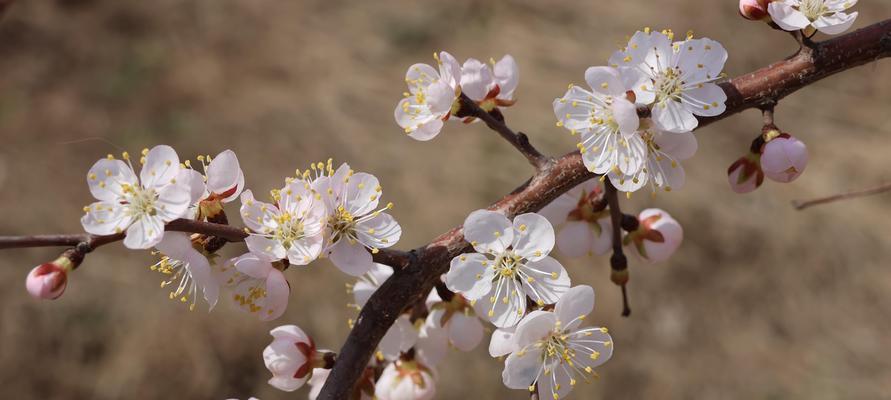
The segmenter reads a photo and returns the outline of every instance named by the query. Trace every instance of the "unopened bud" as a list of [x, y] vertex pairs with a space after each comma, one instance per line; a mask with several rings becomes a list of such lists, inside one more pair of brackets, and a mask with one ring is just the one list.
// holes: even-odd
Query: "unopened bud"
[[768, 4], [774, 0], [739, 0], [739, 9], [740, 15], [749, 20], [763, 20], [769, 17], [768, 8]]
[[65, 289], [67, 284], [67, 271], [62, 267], [54, 263], [46, 263], [38, 266], [31, 270], [26, 279], [26, 288], [30, 295], [38, 299], [52, 300], [61, 296]]
[[760, 154], [750, 153], [735, 161], [728, 169], [728, 181], [732, 190], [737, 193], [741, 194], [750, 192], [755, 190], [763, 183], [764, 177], [764, 173], [761, 168], [760, 161]]
[[808, 162], [808, 154], [806, 146], [803, 142], [788, 134], [783, 133], [768, 141], [763, 148], [760, 161], [763, 172], [768, 178], [778, 182], [787, 183], [794, 180], [803, 173]]

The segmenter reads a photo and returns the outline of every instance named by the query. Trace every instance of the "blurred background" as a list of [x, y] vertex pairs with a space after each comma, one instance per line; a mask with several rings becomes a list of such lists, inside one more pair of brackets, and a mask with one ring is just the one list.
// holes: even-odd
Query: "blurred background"
[[[519, 103], [504, 111], [509, 125], [530, 135], [532, 142], [551, 155], [574, 150], [574, 138], [554, 124], [551, 102], [571, 83], [582, 83], [585, 67], [602, 64], [626, 37], [644, 26], [694, 32], [722, 42], [731, 54], [725, 71], [733, 77], [792, 54], [796, 46], [788, 36], [738, 17], [736, 1], [677, 0], [575, 1], [414, 1], [58, 0], [16, 2], [0, 24], [0, 234], [80, 232], [81, 208], [92, 200], [84, 180], [91, 163], [109, 153], [132, 152], [161, 143], [173, 145], [183, 159], [233, 149], [238, 155], [250, 189], [264, 194], [297, 168], [331, 157], [377, 175], [405, 233], [397, 248], [408, 249], [423, 244], [522, 183], [531, 172], [523, 158], [483, 125], [451, 124], [430, 144], [407, 139], [391, 116], [404, 88], [403, 75], [412, 62], [433, 62], [432, 52], [445, 48], [460, 59], [514, 56], [520, 65]], [[564, 261], [575, 283], [594, 286], [598, 304], [589, 321], [609, 327], [616, 344], [615, 357], [600, 369], [602, 380], [576, 388], [572, 398], [847, 399], [891, 398], [891, 216], [889, 194], [795, 212], [789, 201], [873, 186], [891, 179], [888, 156], [891, 130], [891, 62], [872, 63], [808, 87], [780, 103], [776, 123], [807, 143], [812, 161], [805, 174], [791, 185], [768, 183], [752, 194], [736, 195], [727, 188], [726, 170], [760, 131], [760, 113], [752, 110], [697, 131], [701, 150], [686, 163], [687, 187], [659, 197], [635, 196], [624, 208], [633, 212], [653, 206], [666, 209], [686, 227], [684, 244], [671, 261], [653, 266], [631, 261], [631, 318], [620, 318], [620, 291], [609, 282], [608, 257]], [[272, 327], [293, 322], [314, 336], [318, 345], [338, 350], [348, 332], [347, 319], [356, 316], [343, 285], [353, 281], [325, 261], [287, 272], [293, 293], [285, 316], [264, 324], [223, 302], [211, 313], [168, 300], [149, 253], [127, 252], [118, 243], [94, 252], [70, 279], [66, 294], [56, 302], [34, 301], [23, 288], [24, 276], [33, 266], [58, 256], [54, 248], [0, 252], [0, 399], [226, 398], [303, 399], [307, 389], [289, 395], [269, 387], [261, 355]], [[525, 393], [503, 388], [500, 363], [487, 355], [485, 343], [472, 353], [452, 352], [440, 369], [439, 398], [527, 398]], [[863, 0], [857, 6], [857, 29], [891, 16], [891, 1]], [[230, 244], [222, 253], [236, 256], [242, 247]], [[230, 219], [239, 223], [235, 204], [229, 206]]]

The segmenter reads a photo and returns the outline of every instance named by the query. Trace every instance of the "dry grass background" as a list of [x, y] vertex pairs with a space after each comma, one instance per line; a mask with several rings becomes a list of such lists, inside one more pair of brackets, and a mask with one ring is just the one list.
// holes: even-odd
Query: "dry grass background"
[[[552, 154], [573, 149], [573, 138], [554, 125], [550, 103], [570, 82], [581, 83], [586, 66], [602, 64], [625, 36], [646, 25], [696, 33], [721, 41], [731, 53], [726, 72], [738, 75], [793, 52], [792, 40], [736, 15], [736, 1], [689, 0], [565, 1], [458, 1], [421, 3], [408, 1], [60, 0], [17, 2], [0, 25], [0, 234], [78, 232], [81, 207], [91, 200], [83, 175], [94, 160], [121, 147], [133, 151], [160, 143], [172, 144], [184, 157], [230, 149], [237, 151], [251, 188], [262, 193], [281, 184], [281, 178], [312, 161], [332, 157], [379, 176], [405, 232], [400, 248], [416, 247], [518, 185], [530, 172], [523, 159], [484, 126], [451, 125], [431, 144], [406, 139], [391, 118], [406, 67], [444, 48], [461, 58], [515, 55], [522, 71], [519, 103], [505, 112], [510, 126], [529, 133], [533, 142]], [[656, 199], [638, 195], [627, 207], [632, 211], [655, 205], [668, 210], [685, 226], [687, 237], [677, 256], [663, 265], [631, 264], [632, 318], [619, 317], [619, 291], [609, 282], [607, 258], [566, 261], [574, 282], [595, 286], [599, 303], [590, 321], [608, 325], [616, 340], [616, 356], [601, 369], [602, 380], [576, 389], [573, 398], [891, 399], [891, 256], [888, 195], [795, 212], [789, 201], [888, 181], [891, 92], [891, 62], [871, 64], [811, 86], [781, 103], [777, 123], [808, 142], [812, 162], [804, 176], [791, 185], [767, 184], [755, 193], [739, 197], [728, 190], [724, 171], [760, 129], [758, 112], [750, 111], [699, 131], [700, 153], [685, 165], [690, 180], [684, 189]], [[270, 339], [266, 332], [277, 324], [296, 323], [312, 333], [321, 345], [338, 349], [347, 333], [346, 277], [324, 261], [287, 272], [293, 288], [289, 311], [275, 323], [260, 323], [222, 303], [214, 313], [190, 312], [158, 288], [159, 277], [147, 268], [153, 257], [113, 245], [94, 253], [72, 277], [66, 295], [54, 302], [33, 301], [22, 288], [25, 274], [34, 265], [57, 255], [47, 248], [0, 253], [0, 399], [223, 398], [257, 396], [263, 399], [303, 398], [304, 392], [288, 395], [268, 387], [260, 352]], [[500, 381], [501, 365], [481, 348], [470, 354], [453, 353], [440, 369], [439, 398], [525, 398], [525, 394], [504, 389]], [[862, 0], [857, 28], [891, 16], [889, 0]]]

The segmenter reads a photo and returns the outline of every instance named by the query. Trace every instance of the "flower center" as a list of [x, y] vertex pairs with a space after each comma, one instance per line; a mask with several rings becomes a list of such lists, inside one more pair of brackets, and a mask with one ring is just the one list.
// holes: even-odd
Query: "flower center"
[[801, 0], [799, 7], [799, 11], [803, 13], [807, 18], [813, 21], [817, 19], [821, 16], [826, 13], [827, 9], [824, 4], [824, 0]]
[[337, 241], [344, 237], [351, 238], [351, 233], [355, 230], [356, 221], [354, 216], [342, 206], [339, 206], [334, 214], [329, 217], [328, 223], [333, 232], [332, 243]]
[[157, 214], [156, 203], [158, 196], [157, 192], [153, 189], [149, 188], [143, 188], [140, 186], [132, 186], [125, 183], [122, 188], [127, 206], [127, 211], [130, 216], [153, 216]]
[[670, 100], [676, 101], [680, 101], [682, 90], [683, 81], [681, 80], [680, 71], [675, 68], [667, 68], [660, 73], [655, 82], [656, 101], [660, 103]]
[[518, 270], [522, 264], [523, 259], [512, 251], [508, 251], [500, 255], [495, 264], [495, 271], [498, 278], [514, 278], [517, 274]]
[[281, 241], [286, 248], [290, 248], [291, 244], [295, 241], [304, 238], [304, 225], [302, 221], [287, 213], [282, 213], [277, 220], [277, 227], [274, 233], [274, 237], [278, 240]]

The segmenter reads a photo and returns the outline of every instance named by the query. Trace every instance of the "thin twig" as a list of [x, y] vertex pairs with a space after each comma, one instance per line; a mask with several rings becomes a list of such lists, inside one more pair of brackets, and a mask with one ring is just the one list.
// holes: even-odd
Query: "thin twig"
[[841, 193], [825, 197], [813, 199], [805, 201], [793, 200], [792, 204], [795, 209], [800, 210], [814, 206], [824, 204], [845, 200], [879, 194], [891, 191], [891, 182], [877, 187], [855, 191]]
[[610, 259], [612, 274], [620, 274], [625, 278], [618, 282], [622, 292], [623, 307], [621, 315], [625, 317], [630, 316], [631, 312], [626, 291], [628, 273], [627, 269], [628, 267], [627, 258], [624, 253], [622, 239], [622, 229], [624, 216], [621, 210], [617, 190], [608, 179], [604, 183], [605, 189], [605, 197], [608, 202], [611, 220], [613, 253]]
[[488, 112], [479, 107], [474, 101], [462, 93], [460, 97], [460, 111], [459, 116], [468, 116], [481, 119], [490, 129], [496, 132], [512, 145], [539, 171], [547, 165], [549, 158], [538, 151], [529, 141], [527, 136], [521, 132], [519, 134], [514, 132], [502, 121], [494, 117]]

